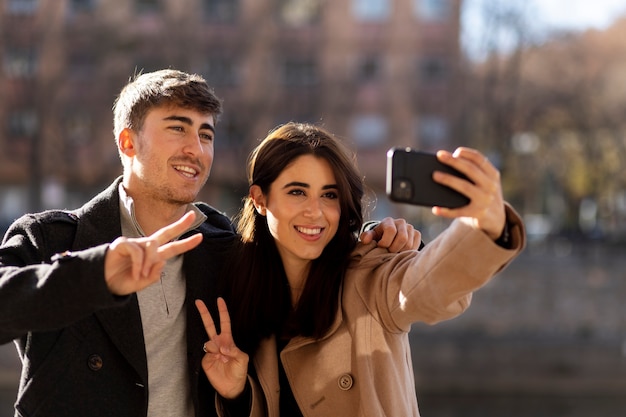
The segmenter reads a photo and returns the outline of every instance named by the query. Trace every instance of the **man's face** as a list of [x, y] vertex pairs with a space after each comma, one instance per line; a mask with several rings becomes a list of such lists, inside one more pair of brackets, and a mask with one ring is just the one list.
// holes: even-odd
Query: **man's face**
[[213, 160], [214, 122], [213, 116], [184, 108], [168, 106], [155, 108], [149, 111], [139, 132], [131, 132], [133, 151], [124, 153], [131, 158], [125, 173], [131, 194], [135, 198], [145, 197], [170, 204], [181, 205], [193, 202], [208, 179]]

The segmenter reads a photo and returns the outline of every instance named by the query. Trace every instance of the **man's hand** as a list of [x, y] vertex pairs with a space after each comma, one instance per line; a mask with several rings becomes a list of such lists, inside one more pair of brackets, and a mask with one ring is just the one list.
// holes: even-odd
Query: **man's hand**
[[202, 367], [208, 379], [217, 392], [223, 397], [229, 399], [234, 399], [244, 391], [247, 379], [247, 372], [249, 357], [246, 353], [237, 348], [232, 337], [230, 316], [224, 299], [220, 297], [217, 301], [221, 333], [217, 334], [216, 327], [210, 313], [203, 301], [199, 300], [194, 301], [200, 314], [209, 339], [202, 347], [205, 353], [202, 362]]
[[188, 212], [178, 221], [157, 231], [149, 237], [139, 238], [133, 238], [119, 237], [110, 244], [105, 257], [105, 280], [111, 293], [118, 295], [126, 295], [140, 290], [159, 280], [162, 269], [168, 259], [192, 249], [202, 241], [202, 235], [198, 233], [183, 240], [171, 241], [186, 231], [192, 224], [195, 218], [195, 212]]
[[361, 234], [360, 239], [363, 243], [369, 243], [376, 240], [378, 247], [386, 248], [391, 252], [399, 252], [407, 250], [414, 250], [418, 249], [421, 242], [421, 233], [403, 219], [394, 219], [390, 217], [386, 217], [374, 228]]

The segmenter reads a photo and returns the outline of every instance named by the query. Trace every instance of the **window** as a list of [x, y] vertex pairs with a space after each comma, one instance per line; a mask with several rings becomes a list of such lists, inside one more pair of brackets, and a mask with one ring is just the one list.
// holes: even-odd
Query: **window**
[[352, 11], [355, 18], [360, 21], [371, 22], [380, 22], [388, 19], [390, 15], [391, 9], [390, 0], [352, 0]]
[[77, 49], [77, 50], [70, 52], [68, 63], [69, 67], [69, 71], [73, 77], [82, 78], [87, 78], [93, 76], [97, 68], [96, 62], [94, 54], [91, 50], [87, 50]]
[[206, 20], [210, 22], [223, 23], [234, 23], [236, 20], [239, 13], [239, 0], [203, 0], [202, 4], [203, 6], [203, 12]]
[[357, 75], [359, 80], [362, 82], [375, 81], [381, 79], [382, 66], [381, 59], [377, 56], [367, 56], [360, 62]]
[[237, 119], [237, 116], [232, 115], [229, 117], [226, 113], [220, 120], [220, 121], [216, 126], [216, 132], [214, 145], [216, 149], [243, 149], [245, 146], [246, 131], [243, 127], [247, 122], [244, 117], [243, 119]]
[[447, 64], [444, 58], [440, 57], [425, 57], [420, 60], [419, 64], [419, 70], [420, 80], [425, 84], [436, 83], [445, 80], [447, 77]]
[[15, 111], [8, 114], [8, 137], [15, 138], [33, 137], [36, 133], [38, 129], [38, 118], [36, 112], [31, 109], [25, 109], [27, 110]]
[[37, 58], [34, 48], [10, 48], [5, 52], [4, 67], [4, 71], [8, 78], [29, 78], [35, 75], [37, 64]]
[[86, 144], [90, 142], [92, 138], [92, 122], [91, 117], [88, 113], [77, 108], [72, 111], [67, 113], [65, 120], [65, 138], [68, 143], [72, 145], [77, 145]]
[[319, 0], [279, 0], [279, 6], [280, 20], [284, 23], [290, 26], [301, 26], [314, 24], [319, 22], [321, 8]]
[[137, 12], [141, 14], [150, 13], [158, 13], [161, 9], [160, 0], [135, 0], [135, 8]]
[[211, 58], [207, 64], [203, 72], [208, 83], [213, 86], [234, 86], [239, 84], [239, 78], [240, 80], [238, 69], [236, 65], [231, 59], [225, 58]]
[[439, 149], [447, 141], [449, 133], [449, 122], [442, 116], [429, 114], [420, 115], [420, 118], [416, 121], [418, 141], [420, 147], [427, 149]]
[[38, 0], [7, 0], [6, 9], [9, 14], [20, 15], [31, 15], [35, 13], [38, 7]]
[[283, 83], [288, 86], [312, 86], [318, 83], [316, 64], [312, 61], [296, 60], [286, 60], [283, 65]]
[[377, 146], [385, 143], [388, 135], [388, 125], [387, 121], [383, 116], [374, 114], [362, 114], [354, 117], [351, 122], [350, 129], [350, 137], [354, 138], [359, 147], [362, 148]]
[[95, 11], [95, 6], [96, 0], [70, 0], [69, 3], [70, 13], [87, 13]]
[[24, 213], [28, 211], [29, 191], [26, 187], [5, 185], [5, 186], [0, 187], [0, 233], [3, 233], [13, 221]]
[[452, 5], [451, 0], [414, 0], [414, 5], [415, 13], [418, 18], [427, 21], [444, 21], [450, 18], [452, 11]]

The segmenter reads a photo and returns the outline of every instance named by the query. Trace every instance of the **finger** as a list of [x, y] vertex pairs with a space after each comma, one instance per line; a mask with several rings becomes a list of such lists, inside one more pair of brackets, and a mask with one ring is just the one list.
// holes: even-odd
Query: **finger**
[[454, 153], [449, 155], [451, 163], [458, 160], [459, 164], [456, 168], [470, 177], [471, 172], [466, 172], [465, 169], [478, 168], [478, 171], [490, 177], [496, 176], [499, 172], [497, 169], [485, 155], [475, 149], [463, 147], [458, 147]]
[[200, 244], [203, 239], [203, 235], [201, 233], [197, 233], [187, 238], [164, 244], [158, 247], [157, 251], [159, 255], [160, 259], [166, 260], [186, 252], [194, 248]]
[[[144, 260], [144, 251], [140, 246], [124, 237], [120, 237], [113, 242], [109, 247], [110, 255], [116, 256], [122, 258], [129, 258], [131, 269], [131, 276], [133, 280], [137, 280], [140, 278], [142, 267]], [[110, 259], [108, 255], [106, 259]]]
[[155, 282], [160, 280], [162, 270], [166, 263], [165, 261], [158, 261], [160, 262], [153, 263], [147, 274], [143, 277], [146, 279], [144, 281], [143, 286], [146, 287]]
[[142, 277], [146, 277], [150, 276], [151, 272], [156, 263], [160, 262], [159, 254], [157, 253], [158, 249], [158, 244], [155, 240], [149, 239], [142, 242], [144, 255], [143, 257], [142, 270]]
[[410, 241], [409, 225], [412, 229], [412, 227], [402, 220], [403, 221], [396, 221], [395, 224], [397, 232], [388, 248], [389, 252], [399, 252], [403, 250], [410, 245], [409, 239]]
[[476, 181], [475, 176], [471, 177], [471, 174], [467, 175], [472, 181], [472, 182], [458, 176], [440, 171], [435, 171], [432, 176], [433, 180], [438, 183], [446, 186], [462, 194], [467, 197], [471, 200], [471, 194], [476, 185]]
[[421, 234], [422, 233], [417, 230], [415, 230], [413, 226], [409, 224], [410, 228], [409, 235], [411, 236], [410, 243], [407, 249], [410, 250], [417, 250], [419, 247], [421, 243]]
[[371, 241], [378, 241], [385, 235], [384, 228], [395, 227], [392, 217], [385, 217], [374, 227], [370, 229], [367, 233], [368, 237], [371, 238]]
[[178, 221], [171, 224], [160, 229], [151, 235], [150, 238], [157, 240], [159, 246], [163, 245], [175, 239], [182, 234], [192, 225], [195, 218], [195, 212], [191, 211], [184, 214]]
[[372, 230], [376, 233], [373, 239], [377, 241], [378, 247], [387, 248], [391, 246], [399, 231], [398, 230], [397, 225], [393, 218], [386, 217]]
[[206, 342], [205, 342], [203, 346], [203, 350], [208, 354], [216, 354], [220, 353], [220, 351], [219, 347], [214, 341], [210, 340]]
[[411, 245], [411, 250], [418, 250], [422, 244], [422, 232], [420, 232], [414, 229], [413, 234], [413, 241]]
[[367, 244], [373, 241], [376, 233], [372, 230], [368, 230], [363, 232], [360, 234], [359, 239], [362, 243]]
[[220, 321], [220, 335], [227, 336], [232, 340], [231, 326], [231, 321], [227, 306], [225, 301], [222, 297], [218, 297], [217, 302]]
[[470, 161], [481, 168], [486, 167], [491, 164], [487, 157], [482, 154], [482, 153], [475, 149], [464, 147], [458, 147], [451, 156], [454, 158], [462, 159]]
[[206, 331], [208, 336], [211, 341], [217, 336], [216, 328], [213, 320], [204, 302], [198, 299], [199, 300], [195, 300], [195, 305], [199, 312]]

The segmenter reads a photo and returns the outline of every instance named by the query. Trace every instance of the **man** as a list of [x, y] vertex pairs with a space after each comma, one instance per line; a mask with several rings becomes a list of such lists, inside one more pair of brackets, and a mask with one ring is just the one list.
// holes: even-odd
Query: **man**
[[[123, 88], [114, 105], [114, 132], [124, 174], [82, 208], [71, 211], [50, 211], [22, 216], [8, 229], [0, 249], [0, 344], [15, 340], [23, 365], [15, 416], [216, 416], [214, 391], [220, 392], [219, 383], [212, 387], [201, 367], [207, 335], [193, 301], [199, 298], [215, 309], [219, 266], [226, 259], [225, 246], [237, 236], [228, 218], [207, 204], [194, 202], [212, 167], [215, 126], [223, 105], [202, 77], [173, 70], [163, 70], [138, 76]], [[362, 236], [364, 240], [380, 239], [379, 245], [395, 250], [416, 247], [420, 236], [404, 222], [385, 219], [380, 227]], [[242, 403], [247, 416], [249, 399], [244, 397], [228, 403], [238, 411]]]

